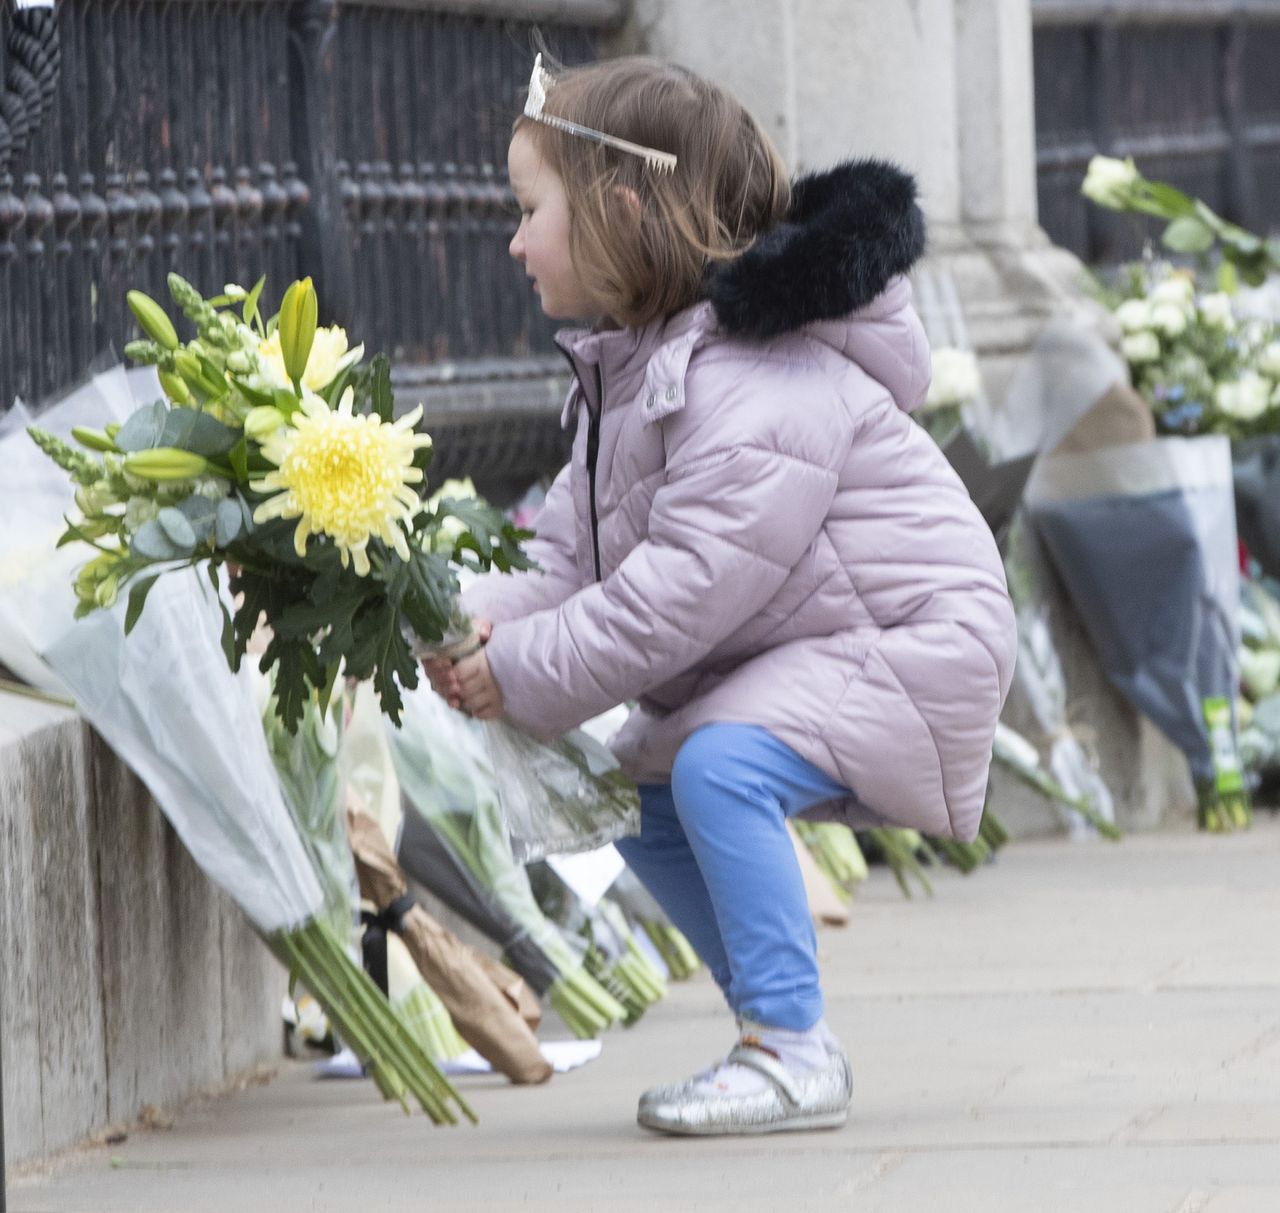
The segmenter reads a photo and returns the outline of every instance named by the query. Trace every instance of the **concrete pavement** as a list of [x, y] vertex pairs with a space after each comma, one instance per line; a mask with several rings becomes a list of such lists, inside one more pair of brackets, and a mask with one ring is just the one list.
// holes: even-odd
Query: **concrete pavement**
[[10, 1208], [19, 1213], [390, 1210], [846, 1210], [886, 1213], [1275, 1213], [1280, 1210], [1280, 824], [1267, 817], [1249, 834], [1223, 838], [1182, 833], [1129, 837], [1120, 844], [1013, 843], [991, 867], [969, 878], [942, 872], [934, 899], [906, 902], [879, 869], [856, 903], [850, 928], [820, 933], [832, 1023], [853, 1054], [857, 1087], [849, 1125], [835, 1132], [707, 1141], [660, 1139], [634, 1126], [634, 1101], [643, 1086], [697, 1069], [729, 1045], [730, 1024], [706, 978], [679, 987], [631, 1031], [610, 1033], [601, 1059], [542, 1088], [518, 1089], [491, 1078], [466, 1080], [463, 1088], [481, 1117], [480, 1127], [439, 1130], [384, 1105], [368, 1083], [317, 1083], [303, 1066], [285, 1065], [274, 1083], [189, 1106], [168, 1131], [134, 1130], [123, 1144], [85, 1149], [45, 1173], [10, 1179]]

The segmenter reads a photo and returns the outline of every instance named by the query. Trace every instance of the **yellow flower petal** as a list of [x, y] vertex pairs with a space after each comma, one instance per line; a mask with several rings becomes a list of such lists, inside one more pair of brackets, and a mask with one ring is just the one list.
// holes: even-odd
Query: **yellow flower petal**
[[[260, 448], [264, 456], [278, 466], [252, 484], [258, 491], [276, 493], [255, 509], [255, 521], [297, 517], [300, 521], [294, 533], [295, 549], [303, 556], [311, 535], [326, 535], [338, 548], [345, 567], [352, 563], [358, 575], [367, 576], [371, 568], [366, 545], [375, 537], [392, 547], [404, 559], [410, 558], [406, 530], [421, 508], [420, 496], [410, 486], [422, 482], [422, 472], [411, 465], [417, 450], [431, 440], [400, 423], [385, 424], [375, 415], [353, 413], [354, 393], [348, 388], [335, 411], [318, 398], [307, 394], [289, 423]], [[422, 416], [420, 407], [405, 417]]]

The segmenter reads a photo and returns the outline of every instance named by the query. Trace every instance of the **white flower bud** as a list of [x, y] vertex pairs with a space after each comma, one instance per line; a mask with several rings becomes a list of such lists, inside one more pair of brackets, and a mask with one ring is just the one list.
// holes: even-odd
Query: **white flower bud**
[[1152, 306], [1166, 304], [1188, 309], [1194, 300], [1194, 281], [1185, 274], [1175, 272], [1154, 287], [1147, 296]]
[[1270, 407], [1271, 386], [1267, 380], [1254, 372], [1245, 372], [1239, 379], [1219, 384], [1215, 390], [1214, 401], [1217, 408], [1226, 415], [1240, 421], [1251, 421], [1262, 415]]
[[1157, 361], [1160, 356], [1160, 343], [1155, 333], [1148, 330], [1128, 334], [1122, 339], [1121, 346], [1122, 354], [1131, 365], [1139, 365]]
[[932, 375], [925, 405], [926, 409], [938, 408], [963, 404], [973, 400], [980, 394], [981, 382], [976, 356], [970, 351], [944, 347], [934, 350], [931, 355]]
[[1263, 350], [1259, 358], [1258, 365], [1259, 370], [1270, 378], [1280, 380], [1280, 340], [1270, 342]]
[[1180, 306], [1170, 303], [1160, 303], [1151, 308], [1152, 327], [1166, 337], [1175, 338], [1187, 330], [1188, 322], [1186, 311]]
[[1101, 205], [1117, 209], [1124, 206], [1141, 179], [1131, 157], [1124, 160], [1099, 155], [1092, 158], [1088, 166], [1086, 177], [1082, 185], [1082, 193], [1091, 200]]
[[1231, 298], [1226, 293], [1218, 292], [1212, 294], [1204, 295], [1199, 298], [1197, 305], [1201, 321], [1208, 326], [1230, 331], [1236, 327]]
[[1153, 324], [1151, 305], [1144, 299], [1128, 299], [1119, 305], [1115, 312], [1116, 318], [1126, 333], [1133, 333], [1143, 331], [1151, 328]]

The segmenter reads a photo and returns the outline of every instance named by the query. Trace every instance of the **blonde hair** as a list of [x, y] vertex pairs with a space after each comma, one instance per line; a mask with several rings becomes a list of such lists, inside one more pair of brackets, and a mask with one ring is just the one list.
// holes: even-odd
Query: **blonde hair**
[[566, 70], [551, 67], [556, 84], [547, 92], [546, 112], [633, 142], [675, 154], [679, 163], [673, 173], [654, 173], [641, 158], [521, 117], [513, 129], [529, 134], [542, 158], [560, 177], [570, 202], [570, 255], [583, 284], [611, 318], [630, 327], [671, 314], [699, 300], [708, 268], [737, 256], [784, 216], [790, 201], [789, 173], [773, 142], [746, 109], [724, 90], [684, 68], [648, 57], [626, 57]]

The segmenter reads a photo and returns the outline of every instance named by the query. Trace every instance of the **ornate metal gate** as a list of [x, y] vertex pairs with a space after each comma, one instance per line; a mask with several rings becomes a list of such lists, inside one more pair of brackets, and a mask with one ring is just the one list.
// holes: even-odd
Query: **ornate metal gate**
[[136, 285], [165, 302], [164, 275], [172, 267], [210, 293], [230, 280], [248, 284], [265, 272], [277, 294], [300, 273], [314, 275], [327, 316], [393, 357], [404, 400], [425, 399], [437, 442], [437, 473], [475, 472], [498, 494], [558, 464], [564, 452], [556, 415], [564, 364], [548, 356], [550, 329], [504, 249], [517, 222], [505, 180], [505, 148], [517, 98], [539, 38], [567, 63], [593, 58], [598, 33], [623, 19], [623, 0], [436, 0], [58, 0], [55, 40], [39, 51], [0, 0], [6, 130], [16, 114], [23, 137], [0, 143], [0, 411], [18, 396], [37, 403], [81, 376], [100, 358], [112, 359], [133, 331], [124, 291]]
[[1147, 176], [1168, 180], [1197, 195], [1224, 216], [1257, 230], [1280, 227], [1280, 6], [1277, 0], [1033, 0], [1038, 180], [1041, 223], [1052, 238], [1090, 262], [1112, 262], [1135, 255], [1159, 227], [1089, 207], [1078, 193], [1085, 168], [1092, 154], [1132, 155]]

